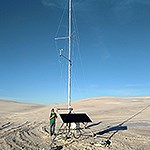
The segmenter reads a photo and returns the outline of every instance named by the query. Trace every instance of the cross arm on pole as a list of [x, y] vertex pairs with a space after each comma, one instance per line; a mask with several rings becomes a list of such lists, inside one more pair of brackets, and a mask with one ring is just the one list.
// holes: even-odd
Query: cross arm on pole
[[56, 37], [55, 40], [61, 40], [68, 39], [70, 37]]

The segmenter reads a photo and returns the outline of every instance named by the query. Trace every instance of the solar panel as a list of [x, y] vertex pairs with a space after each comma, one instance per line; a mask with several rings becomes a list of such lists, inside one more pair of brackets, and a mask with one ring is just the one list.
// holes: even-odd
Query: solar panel
[[86, 122], [92, 122], [88, 115], [85, 113], [79, 113], [77, 114], [60, 114], [60, 116], [64, 123], [72, 123], [75, 122], [73, 123]]

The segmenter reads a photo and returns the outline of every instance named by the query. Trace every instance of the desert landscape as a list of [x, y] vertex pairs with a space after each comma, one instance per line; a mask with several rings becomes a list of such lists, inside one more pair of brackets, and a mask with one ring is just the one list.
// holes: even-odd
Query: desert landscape
[[[92, 121], [84, 131], [90, 133], [87, 135], [83, 135], [77, 139], [72, 137], [67, 139], [60, 138], [60, 135], [54, 139], [54, 137], [49, 137], [49, 122], [48, 118], [50, 110], [53, 106], [55, 109], [60, 108], [68, 107], [64, 104], [45, 105], [31, 104], [21, 103], [12, 101], [0, 100], [0, 150], [19, 150], [23, 149], [28, 150], [45, 150], [50, 149], [50, 145], [51, 144], [51, 149], [64, 150], [101, 150], [105, 149], [120, 150], [149, 150], [150, 148], [150, 97], [99, 97], [86, 99], [74, 102], [72, 101], [73, 113], [86, 112]], [[56, 130], [57, 134], [59, 128], [62, 123], [59, 113], [64, 113], [60, 111], [57, 112], [58, 116]], [[92, 131], [93, 135], [88, 130]], [[53, 139], [53, 143], [51, 143]]]

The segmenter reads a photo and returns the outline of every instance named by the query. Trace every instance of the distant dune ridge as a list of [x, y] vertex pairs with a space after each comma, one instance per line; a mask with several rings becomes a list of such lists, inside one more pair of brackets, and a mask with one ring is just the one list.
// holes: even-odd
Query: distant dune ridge
[[[73, 109], [74, 107], [74, 112], [85, 112], [89, 115], [93, 122], [88, 125], [94, 134], [94, 137], [88, 136], [82, 136], [78, 139], [73, 139], [73, 138], [66, 140], [60, 139], [56, 139], [54, 147], [58, 149], [69, 150], [99, 150], [108, 149], [108, 148], [103, 146], [102, 141], [109, 140], [110, 142], [109, 149], [116, 150], [149, 150], [150, 148], [150, 95], [145, 97], [101, 97], [91, 98], [74, 102], [72, 104]], [[32, 104], [20, 103], [12, 101], [0, 100], [0, 150], [10, 150], [17, 149], [36, 150], [49, 149], [49, 143], [51, 142], [51, 138], [49, 135], [49, 125], [48, 116], [51, 108], [66, 107], [66, 104], [52, 105], [44, 105]], [[58, 132], [58, 129], [62, 123], [58, 113], [57, 125], [56, 129]]]

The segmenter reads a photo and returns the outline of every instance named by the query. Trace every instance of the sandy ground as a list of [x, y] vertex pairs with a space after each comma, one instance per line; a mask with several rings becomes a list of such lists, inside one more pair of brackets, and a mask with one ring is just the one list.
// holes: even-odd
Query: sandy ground
[[[78, 139], [74, 138], [72, 133], [68, 138], [64, 138], [63, 134], [59, 134], [54, 141], [52, 145], [53, 149], [61, 150], [103, 150], [107, 149], [118, 150], [150, 150], [150, 97], [129, 97], [125, 98], [107, 97], [97, 97], [74, 102], [73, 101], [72, 105], [74, 109], [73, 113], [85, 112], [89, 115], [92, 120], [89, 124], [89, 128], [81, 130], [82, 134]], [[50, 144], [54, 138], [49, 136], [49, 124], [48, 117], [50, 108], [55, 107], [59, 108], [66, 107], [66, 105], [41, 105], [20, 103], [9, 101], [4, 100], [0, 100], [0, 150], [18, 150], [22, 149], [29, 150], [45, 150], [49, 149]], [[62, 122], [58, 113], [57, 125], [56, 129], [57, 133]], [[105, 147], [106, 141], [111, 142]], [[61, 110], [59, 113], [63, 113]]]

